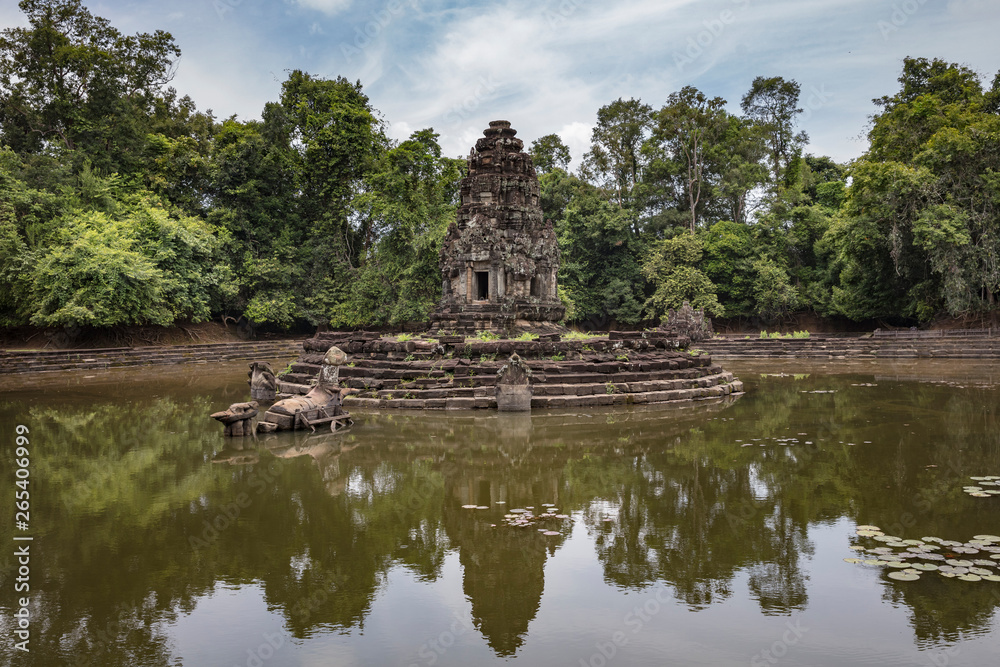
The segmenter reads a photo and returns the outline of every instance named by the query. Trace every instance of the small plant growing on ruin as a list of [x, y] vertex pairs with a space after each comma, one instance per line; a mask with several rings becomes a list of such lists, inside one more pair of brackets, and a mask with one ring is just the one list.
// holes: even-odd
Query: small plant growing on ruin
[[606, 393], [610, 395], [610, 394], [614, 394], [618, 392], [614, 383], [610, 381], [606, 383]]
[[493, 362], [496, 358], [496, 352], [491, 354], [487, 354], [481, 355], [480, 359], [480, 363]]
[[565, 360], [565, 354], [561, 353], [552, 356], [551, 359], [553, 361], [560, 362]]
[[562, 339], [566, 341], [573, 340], [587, 340], [595, 338], [607, 338], [607, 334], [595, 334], [592, 332], [587, 332], [571, 331], [562, 335]]
[[404, 361], [409, 362], [414, 361], [415, 358], [413, 354], [408, 354], [404, 359]]
[[404, 394], [403, 398], [406, 399], [414, 399], [415, 395], [411, 392], [408, 392]]
[[627, 354], [619, 354], [615, 357], [617, 361], [628, 362], [629, 358]]
[[398, 342], [405, 342], [413, 339], [415, 337], [411, 334], [407, 333], [401, 333], [396, 337]]
[[808, 339], [810, 336], [810, 332], [806, 330], [801, 331], [797, 331], [793, 332], [792, 337], [796, 339]]
[[477, 332], [476, 336], [474, 338], [484, 341], [494, 341], [499, 339], [500, 335], [487, 330], [482, 330]]
[[518, 341], [532, 341], [538, 339], [538, 334], [533, 333], [529, 332], [524, 332], [519, 336], [511, 340]]

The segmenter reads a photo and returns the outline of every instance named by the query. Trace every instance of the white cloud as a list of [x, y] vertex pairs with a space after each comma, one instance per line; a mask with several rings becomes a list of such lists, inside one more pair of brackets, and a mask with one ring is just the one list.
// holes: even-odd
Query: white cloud
[[351, 6], [353, 0], [298, 0], [298, 4], [306, 8], [316, 10], [331, 16], [337, 15]]
[[583, 155], [588, 151], [590, 147], [593, 128], [591, 124], [580, 122], [572, 122], [562, 127], [557, 133], [570, 150], [572, 160], [570, 169], [574, 170], [579, 166], [582, 161]]
[[404, 121], [399, 121], [393, 122], [389, 121], [387, 129], [387, 133], [391, 139], [401, 142], [407, 140], [414, 131], [410, 124]]

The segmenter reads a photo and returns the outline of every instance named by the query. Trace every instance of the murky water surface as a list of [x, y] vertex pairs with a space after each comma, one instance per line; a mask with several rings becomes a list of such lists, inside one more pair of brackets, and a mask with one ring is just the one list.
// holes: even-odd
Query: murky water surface
[[[967, 361], [896, 363], [725, 361], [746, 382], [747, 394], [735, 401], [643, 410], [504, 415], [493, 413], [361, 414], [348, 434], [275, 434], [237, 451], [224, 449], [221, 426], [206, 415], [246, 398], [246, 364], [71, 375], [46, 382], [0, 377], [3, 511], [0, 663], [19, 665], [183, 665], [187, 666], [468, 665], [993, 665], [1000, 653], [1000, 582], [951, 580], [931, 571], [912, 582], [891, 580], [885, 566], [846, 563], [852, 545], [879, 546], [855, 534], [856, 525], [874, 525], [902, 539], [933, 537], [960, 542], [1000, 533], [1000, 496], [976, 498], [963, 491], [971, 476], [1000, 475], [1000, 364]], [[30, 428], [30, 528], [19, 532], [13, 524], [14, 430], [18, 423]], [[14, 536], [30, 535], [30, 653], [13, 650], [18, 605]], [[540, 513], [561, 515], [516, 528], [504, 520], [515, 508]]]

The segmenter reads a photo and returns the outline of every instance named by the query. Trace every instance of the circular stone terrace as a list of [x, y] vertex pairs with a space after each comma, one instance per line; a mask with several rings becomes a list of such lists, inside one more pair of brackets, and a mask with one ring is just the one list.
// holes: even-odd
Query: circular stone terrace
[[348, 362], [339, 369], [340, 385], [359, 391], [345, 399], [344, 407], [383, 409], [496, 409], [496, 374], [513, 353], [519, 355], [531, 369], [532, 409], [668, 403], [725, 397], [743, 392], [742, 382], [713, 362], [710, 356], [689, 346], [689, 340], [660, 331], [612, 332], [608, 336], [594, 337], [576, 334], [500, 339], [457, 336], [383, 336], [377, 332], [321, 333], [303, 343], [303, 353], [279, 379], [279, 397], [307, 393], [319, 370], [324, 354], [333, 345], [348, 353]]

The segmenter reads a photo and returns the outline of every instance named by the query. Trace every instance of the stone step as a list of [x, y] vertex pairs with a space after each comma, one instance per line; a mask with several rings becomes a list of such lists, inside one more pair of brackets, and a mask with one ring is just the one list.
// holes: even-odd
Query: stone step
[[[557, 409], [575, 407], [652, 404], [716, 398], [743, 392], [742, 382], [733, 379], [731, 374], [723, 373], [705, 386], [630, 393], [575, 395], [536, 395], [532, 397], [531, 409]], [[383, 396], [376, 398], [349, 396], [344, 401], [345, 407], [367, 409], [496, 409], [496, 399], [490, 395], [463, 395], [446, 398], [403, 398], [394, 396], [390, 399]]]

